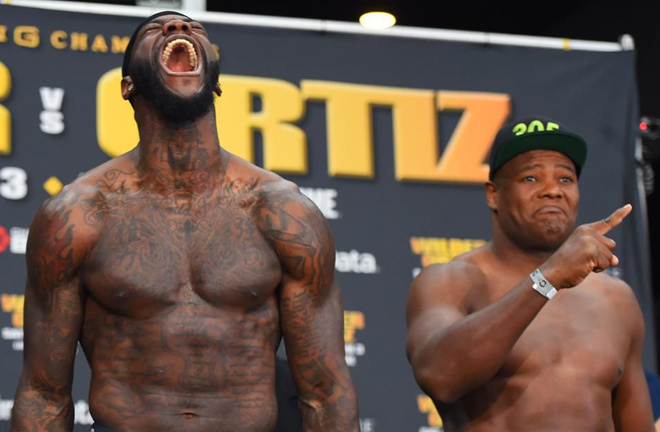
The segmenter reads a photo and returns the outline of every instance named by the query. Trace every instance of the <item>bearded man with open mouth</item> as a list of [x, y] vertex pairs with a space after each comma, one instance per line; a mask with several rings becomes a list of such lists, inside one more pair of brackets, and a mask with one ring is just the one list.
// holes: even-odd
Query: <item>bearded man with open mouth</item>
[[42, 205], [32, 223], [28, 243], [24, 366], [13, 409], [12, 430], [73, 430], [71, 389], [76, 348], [79, 341], [91, 367], [90, 411], [95, 421], [93, 431], [272, 431], [276, 423], [275, 354], [282, 337], [298, 391], [304, 431], [358, 432], [357, 398], [344, 358], [342, 300], [334, 278], [335, 247], [330, 227], [316, 206], [300, 192], [296, 185], [231, 154], [219, 146], [213, 93], [220, 95], [217, 58], [203, 25], [177, 12], [163, 12], [145, 19], [135, 32], [125, 54], [121, 92], [134, 108], [140, 142], [133, 150], [87, 172]]

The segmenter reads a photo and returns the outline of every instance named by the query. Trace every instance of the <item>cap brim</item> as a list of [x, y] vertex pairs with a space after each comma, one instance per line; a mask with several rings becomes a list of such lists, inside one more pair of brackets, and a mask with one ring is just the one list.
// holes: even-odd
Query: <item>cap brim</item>
[[560, 152], [570, 158], [576, 166], [578, 177], [586, 161], [587, 151], [587, 146], [585, 140], [579, 136], [569, 132], [557, 131], [546, 131], [528, 134], [515, 138], [501, 147], [491, 167], [490, 179], [492, 179], [494, 173], [507, 162], [522, 153], [534, 150], [552, 150]]

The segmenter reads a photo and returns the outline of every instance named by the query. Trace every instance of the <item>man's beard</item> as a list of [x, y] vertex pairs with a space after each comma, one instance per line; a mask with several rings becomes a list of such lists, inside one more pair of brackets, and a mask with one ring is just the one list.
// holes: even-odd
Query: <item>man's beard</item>
[[156, 109], [163, 118], [172, 123], [183, 124], [193, 121], [207, 114], [213, 105], [214, 97], [213, 93], [219, 77], [219, 61], [207, 62], [205, 82], [202, 90], [192, 97], [186, 98], [176, 94], [166, 87], [160, 76], [152, 67], [148, 61], [140, 59], [135, 59], [130, 63], [129, 74], [137, 91]]

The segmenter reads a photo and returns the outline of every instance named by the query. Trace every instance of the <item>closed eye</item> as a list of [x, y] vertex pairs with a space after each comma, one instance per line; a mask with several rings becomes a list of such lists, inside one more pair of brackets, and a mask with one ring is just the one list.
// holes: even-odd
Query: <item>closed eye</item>
[[145, 32], [148, 32], [154, 30], [160, 30], [162, 27], [162, 25], [157, 23], [153, 23], [146, 26], [145, 27]]

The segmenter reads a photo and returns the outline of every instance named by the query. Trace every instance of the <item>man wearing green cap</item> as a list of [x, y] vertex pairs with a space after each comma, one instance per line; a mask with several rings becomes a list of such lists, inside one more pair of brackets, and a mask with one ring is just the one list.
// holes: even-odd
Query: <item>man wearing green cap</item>
[[551, 119], [536, 116], [508, 124], [499, 131], [490, 154], [491, 177], [485, 185], [486, 201], [492, 215], [493, 239], [485, 245], [446, 264], [426, 267], [412, 284], [407, 307], [408, 340], [407, 353], [419, 386], [433, 399], [447, 432], [576, 431], [626, 431], [649, 432], [653, 430], [651, 405], [641, 360], [644, 331], [643, 319], [634, 294], [627, 284], [602, 272], [620, 261], [613, 253], [616, 243], [605, 235], [628, 216], [632, 208], [627, 204], [603, 220], [574, 228], [579, 198], [578, 178], [587, 157], [586, 142]]
[[119, 431], [158, 432], [272, 432], [276, 425], [275, 354], [283, 337], [297, 392], [304, 432], [358, 432], [356, 395], [344, 357], [343, 312], [340, 292], [334, 280], [335, 246], [328, 224], [316, 206], [294, 185], [227, 152], [219, 146], [213, 92], [219, 95], [217, 58], [202, 24], [178, 13], [168, 12], [150, 16], [136, 29], [125, 54], [121, 93], [133, 106], [141, 142], [133, 150], [85, 173], [39, 209], [31, 226], [27, 249], [28, 277], [25, 298], [25, 340], [24, 365], [12, 412], [12, 431], [71, 431], [74, 422], [71, 389], [76, 351], [79, 341], [91, 368], [89, 401], [95, 432]]

